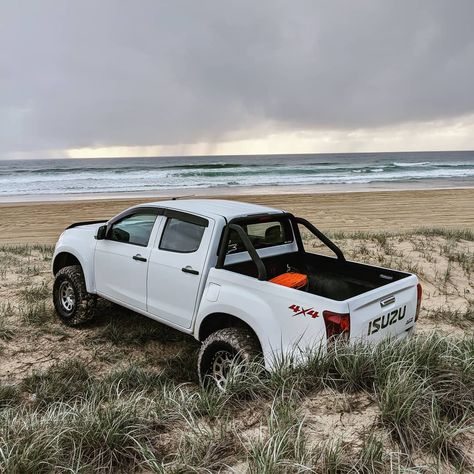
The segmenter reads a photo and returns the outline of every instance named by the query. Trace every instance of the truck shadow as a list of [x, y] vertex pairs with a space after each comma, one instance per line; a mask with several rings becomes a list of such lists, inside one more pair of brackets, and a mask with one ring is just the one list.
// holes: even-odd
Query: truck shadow
[[114, 348], [127, 352], [129, 359], [144, 358], [149, 358], [149, 363], [159, 365], [165, 376], [179, 383], [198, 382], [196, 369], [197, 355], [200, 345], [193, 337], [139, 314], [103, 299], [98, 299], [96, 313], [93, 320], [83, 327], [93, 331], [91, 343], [104, 344], [110, 343]]

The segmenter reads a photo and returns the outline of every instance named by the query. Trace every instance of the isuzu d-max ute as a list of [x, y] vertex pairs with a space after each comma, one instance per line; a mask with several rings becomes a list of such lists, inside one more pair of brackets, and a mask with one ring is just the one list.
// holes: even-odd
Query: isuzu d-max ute
[[[237, 358], [242, 364], [254, 357], [263, 357], [266, 369], [271, 370], [277, 360], [286, 355], [302, 354], [316, 347], [324, 347], [336, 337], [350, 342], [363, 340], [375, 343], [386, 337], [400, 338], [410, 334], [417, 320], [421, 298], [421, 286], [414, 274], [348, 261], [336, 245], [308, 221], [284, 211], [252, 204], [221, 200], [188, 199], [165, 201], [134, 206], [107, 221], [75, 223], [65, 230], [57, 242], [53, 259], [54, 286], [53, 293], [55, 309], [63, 322], [74, 327], [93, 318], [97, 297], [102, 297], [193, 336], [202, 343], [198, 358], [198, 371], [201, 380], [212, 379], [221, 387], [225, 385], [230, 366]], [[335, 255], [331, 256], [306, 252], [300, 231], [301, 227], [325, 244]]]

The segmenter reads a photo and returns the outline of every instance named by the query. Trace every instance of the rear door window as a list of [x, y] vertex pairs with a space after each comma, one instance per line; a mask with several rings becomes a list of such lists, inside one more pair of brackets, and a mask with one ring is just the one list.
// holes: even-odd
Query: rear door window
[[205, 227], [201, 225], [179, 219], [180, 218], [171, 217], [167, 219], [161, 239], [159, 249], [169, 251], [181, 253], [191, 253], [198, 250], [204, 233]]

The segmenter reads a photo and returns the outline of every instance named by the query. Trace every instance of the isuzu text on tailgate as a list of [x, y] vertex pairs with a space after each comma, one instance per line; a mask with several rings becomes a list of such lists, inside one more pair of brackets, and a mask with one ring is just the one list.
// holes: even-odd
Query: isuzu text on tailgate
[[404, 319], [406, 312], [406, 304], [403, 308], [399, 308], [373, 320], [369, 322], [368, 331], [368, 335], [374, 334], [381, 329], [385, 329], [388, 325], [392, 325], [401, 320]]

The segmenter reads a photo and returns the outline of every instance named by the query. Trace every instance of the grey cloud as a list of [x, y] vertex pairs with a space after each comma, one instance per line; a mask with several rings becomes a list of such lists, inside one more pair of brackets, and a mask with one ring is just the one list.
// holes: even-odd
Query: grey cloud
[[55, 149], [90, 146], [174, 144], [221, 140], [238, 132], [253, 137], [262, 126], [275, 130], [375, 127], [407, 122], [448, 118], [474, 112], [474, 30], [472, 26], [474, 4], [471, 0], [329, 1], [167, 1], [143, 0], [139, 2], [112, 0], [70, 2], [46, 0], [14, 1], [0, 4], [0, 156], [13, 151]]

